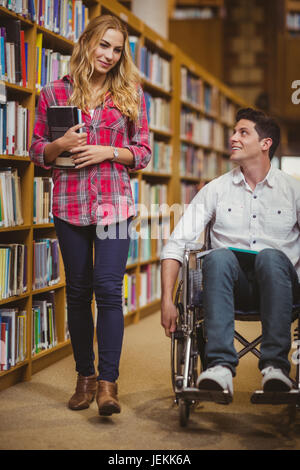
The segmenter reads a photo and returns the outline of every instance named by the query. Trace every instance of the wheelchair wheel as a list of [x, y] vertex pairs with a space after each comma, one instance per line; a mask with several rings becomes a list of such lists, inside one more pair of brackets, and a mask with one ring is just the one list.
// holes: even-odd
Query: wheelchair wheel
[[180, 399], [179, 402], [179, 414], [180, 426], [182, 427], [186, 427], [186, 425], [187, 425], [190, 413], [190, 403], [183, 399]]

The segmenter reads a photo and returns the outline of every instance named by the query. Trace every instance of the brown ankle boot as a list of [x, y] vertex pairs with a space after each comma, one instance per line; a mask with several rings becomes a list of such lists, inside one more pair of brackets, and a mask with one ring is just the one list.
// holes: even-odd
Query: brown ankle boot
[[68, 405], [70, 409], [75, 410], [82, 410], [88, 408], [90, 404], [95, 398], [97, 384], [96, 379], [96, 375], [86, 377], [79, 374], [78, 375], [76, 389], [74, 394], [69, 401]]
[[104, 416], [109, 416], [114, 413], [120, 413], [121, 409], [118, 399], [117, 395], [118, 391], [117, 387], [117, 383], [107, 382], [109, 381], [100, 380], [97, 387], [96, 400], [98, 405], [99, 411], [99, 415]]

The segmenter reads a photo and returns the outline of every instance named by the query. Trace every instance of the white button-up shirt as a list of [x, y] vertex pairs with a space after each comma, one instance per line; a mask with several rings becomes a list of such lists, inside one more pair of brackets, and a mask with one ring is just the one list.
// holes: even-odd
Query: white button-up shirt
[[257, 251], [267, 248], [279, 249], [285, 253], [291, 261], [296, 270], [300, 281], [300, 181], [281, 171], [271, 166], [267, 176], [252, 190], [246, 181], [240, 167], [236, 168], [229, 172], [213, 180], [198, 192], [177, 224], [170, 238], [163, 249], [161, 259], [171, 258], [182, 262], [185, 244], [189, 242], [196, 242], [207, 224], [211, 221], [211, 242], [212, 248], [217, 248], [233, 246], [239, 248]]

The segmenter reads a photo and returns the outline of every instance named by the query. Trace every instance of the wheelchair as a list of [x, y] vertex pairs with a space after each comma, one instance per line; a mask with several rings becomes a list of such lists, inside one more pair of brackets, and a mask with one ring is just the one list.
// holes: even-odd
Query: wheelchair
[[[205, 339], [204, 316], [202, 302], [202, 264], [207, 246], [199, 243], [187, 243], [185, 249], [181, 272], [181, 278], [178, 284], [175, 297], [175, 304], [178, 314], [176, 330], [171, 337], [171, 373], [172, 385], [175, 396], [174, 402], [178, 405], [180, 426], [185, 427], [188, 422], [191, 410], [200, 403], [209, 401], [225, 405], [231, 404], [232, 398], [228, 391], [199, 390], [195, 385], [199, 374], [207, 368], [205, 356]], [[300, 405], [300, 303], [293, 306], [293, 320], [298, 322], [295, 332], [295, 338], [297, 346], [296, 354], [297, 362], [295, 379], [291, 378], [294, 388], [288, 392], [266, 392], [259, 390], [254, 392], [251, 397], [251, 404], [285, 404], [292, 405], [297, 409]], [[263, 339], [261, 335], [250, 342], [235, 330], [234, 337], [243, 347], [238, 353], [239, 359], [250, 352], [259, 358], [261, 353], [257, 347]], [[259, 311], [241, 311], [235, 310], [235, 320], [244, 321], [260, 321]]]

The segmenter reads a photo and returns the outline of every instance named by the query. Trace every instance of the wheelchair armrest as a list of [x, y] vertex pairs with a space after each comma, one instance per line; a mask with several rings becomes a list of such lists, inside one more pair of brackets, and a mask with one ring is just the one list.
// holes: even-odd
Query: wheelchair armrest
[[188, 242], [190, 243], [186, 243], [185, 248], [186, 251], [201, 251], [206, 249], [205, 244], [202, 242], [196, 243], [198, 242], [191, 243], [193, 242]]

